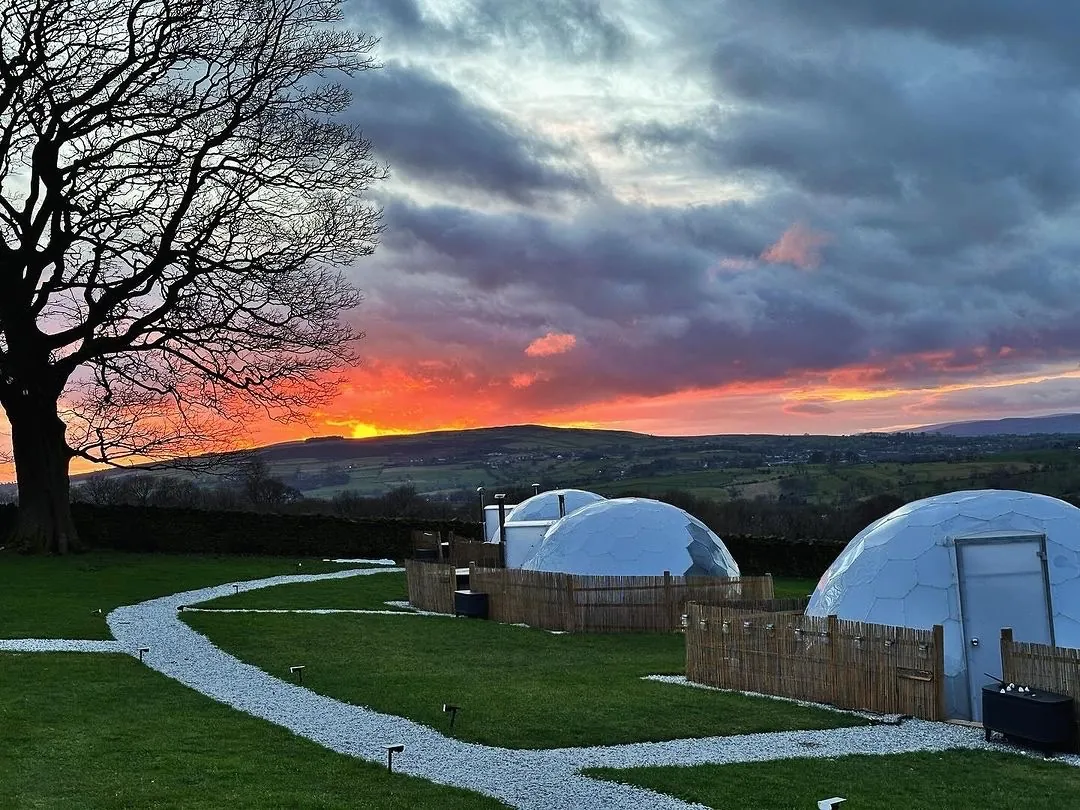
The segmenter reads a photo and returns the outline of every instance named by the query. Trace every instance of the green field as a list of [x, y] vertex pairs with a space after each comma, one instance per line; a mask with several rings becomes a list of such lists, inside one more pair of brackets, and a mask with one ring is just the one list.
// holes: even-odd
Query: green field
[[99, 552], [48, 558], [19, 555], [0, 551], [0, 638], [64, 638], [111, 639], [104, 617], [113, 608], [181, 591], [279, 575], [340, 570], [341, 566], [316, 560], [231, 556], [160, 555]]
[[443, 702], [462, 706], [453, 735], [469, 741], [514, 748], [542, 748], [606, 744], [795, 729], [830, 728], [862, 723], [857, 717], [775, 701], [694, 689], [640, 680], [648, 674], [681, 674], [686, 669], [683, 636], [676, 634], [552, 634], [544, 631], [451, 617], [184, 613], [184, 620], [220, 647], [272, 674], [287, 677], [289, 665], [305, 662], [305, 687], [347, 702], [406, 717], [446, 732]]
[[[298, 660], [306, 664], [305, 686], [340, 699], [401, 715], [449, 733], [443, 702], [462, 706], [452, 736], [511, 747], [541, 748], [778, 730], [823, 729], [864, 722], [854, 717], [777, 701], [642, 681], [642, 674], [683, 672], [682, 637], [676, 634], [564, 635], [451, 617], [187, 613], [183, 618], [229, 651], [283, 678]], [[118, 654], [0, 654], [0, 807], [6, 808], [305, 808], [484, 808], [501, 806], [487, 797], [402, 775], [330, 751], [280, 728], [220, 705]], [[855, 808], [1034, 808], [1080, 806], [1080, 769], [995, 751], [952, 752], [791, 760], [733, 765], [589, 771], [592, 776], [636, 785], [716, 808], [743, 807], [756, 810], [812, 807], [822, 797], [841, 795]], [[5, 636], [107, 637], [101, 617], [84, 606], [127, 604], [175, 591], [295, 571], [295, 560], [101, 554], [40, 559], [0, 555]], [[220, 598], [208, 606], [382, 609], [384, 600], [404, 597], [403, 574], [386, 574], [282, 586]], [[776, 592], [802, 595], [812, 583], [778, 579]]]
[[593, 769], [586, 774], [650, 789], [719, 810], [803, 810], [815, 807], [818, 800], [838, 796], [848, 800], [842, 807], [905, 810], [913, 808], [947, 808], [951, 810], [985, 810], [992, 807], [1013, 810], [1080, 807], [1080, 768], [999, 752], [956, 750], [883, 756], [860, 755], [835, 758], [784, 760], [758, 763], [629, 769]]
[[407, 601], [407, 586], [404, 572], [386, 572], [377, 574], [305, 583], [290, 584], [243, 592], [200, 603], [197, 607], [211, 609], [312, 609], [389, 610], [386, 601]]
[[56, 654], [40, 653], [20, 655], [0, 653], [0, 806], [8, 810], [84, 810], [126, 810], [136, 808], [215, 810], [222, 808], [321, 810], [332, 808], [479, 810], [504, 806], [495, 800], [470, 792], [387, 771], [386, 767], [337, 754], [279, 727], [225, 707], [148, 669], [127, 655]]

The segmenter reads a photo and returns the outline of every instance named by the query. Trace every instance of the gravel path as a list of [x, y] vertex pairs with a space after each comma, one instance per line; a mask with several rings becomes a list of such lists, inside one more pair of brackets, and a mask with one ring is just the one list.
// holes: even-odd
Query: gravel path
[[99, 653], [129, 653], [133, 652], [118, 641], [65, 639], [0, 639], [0, 651], [7, 652], [76, 652]]
[[447, 615], [424, 611], [357, 609], [341, 609], [321, 608], [299, 609], [263, 608], [201, 608], [185, 607], [182, 612], [188, 613], [235, 614], [310, 614], [321, 615], [344, 614], [407, 616], [444, 616]]
[[[914, 720], [898, 726], [884, 725], [814, 731], [798, 731], [596, 747], [527, 751], [495, 748], [451, 739], [434, 730], [408, 720], [337, 701], [268, 674], [225, 653], [178, 618], [179, 608], [234, 593], [235, 583], [182, 593], [114, 610], [106, 617], [120, 649], [130, 653], [147, 646], [146, 665], [223, 703], [286, 728], [341, 753], [385, 764], [387, 745], [404, 744], [405, 750], [394, 758], [395, 770], [484, 793], [516, 807], [575, 810], [582, 807], [684, 809], [701, 807], [638, 788], [590, 779], [577, 773], [581, 768], [749, 762], [786, 758], [829, 757], [855, 753], [884, 754], [957, 748], [1014, 750], [982, 741], [982, 730]], [[284, 576], [238, 584], [241, 591], [281, 584], [377, 574], [387, 569], [359, 569], [319, 575]], [[73, 642], [26, 642], [26, 649], [45, 649], [44, 645]], [[1072, 764], [1080, 763], [1078, 757], [1061, 757]], [[80, 642], [97, 646], [110, 642]]]

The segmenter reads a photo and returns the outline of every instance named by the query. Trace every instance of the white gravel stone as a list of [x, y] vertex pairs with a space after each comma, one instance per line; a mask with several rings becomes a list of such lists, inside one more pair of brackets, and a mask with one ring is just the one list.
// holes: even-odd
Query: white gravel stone
[[325, 608], [305, 609], [247, 608], [200, 608], [185, 606], [182, 612], [201, 613], [250, 614], [312, 614], [321, 615], [344, 614], [404, 616], [437, 615], [447, 615], [433, 613], [426, 611], [355, 609], [337, 609]]
[[785, 697], [755, 692], [724, 689], [690, 681], [685, 676], [663, 675], [646, 675], [641, 679], [651, 681], [700, 689], [779, 701], [804, 707], [820, 709], [837, 713], [855, 716], [881, 723], [898, 724], [904, 716], [895, 714], [879, 714], [854, 710], [842, 709], [831, 705], [806, 701]]
[[378, 559], [350, 558], [324, 559], [323, 562], [327, 562], [339, 564], [365, 564], [383, 566], [395, 566], [396, 564], [394, 560], [386, 558]]
[[0, 651], [7, 652], [74, 652], [97, 653], [132, 653], [133, 651], [124, 647], [120, 642], [109, 640], [49, 639], [0, 639]]

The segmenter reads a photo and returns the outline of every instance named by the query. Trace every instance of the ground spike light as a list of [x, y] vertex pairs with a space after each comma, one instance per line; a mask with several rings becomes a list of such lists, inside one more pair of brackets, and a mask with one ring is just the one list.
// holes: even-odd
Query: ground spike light
[[539, 493], [540, 483], [532, 483], [532, 486], [534, 495], [540, 494]]
[[388, 771], [392, 772], [393, 756], [396, 753], [401, 754], [404, 750], [404, 744], [397, 744], [395, 745], [387, 746], [387, 763]]
[[443, 712], [450, 714], [450, 719], [449, 726], [452, 731], [455, 719], [460, 707], [456, 705], [444, 703], [442, 707]]
[[150, 651], [150, 647], [141, 647], [138, 649], [139, 659], [141, 663], [143, 660], [143, 656]]
[[296, 675], [298, 683], [302, 685], [303, 681], [303, 674], [305, 667], [304, 665], [296, 665], [289, 668], [291, 674]]

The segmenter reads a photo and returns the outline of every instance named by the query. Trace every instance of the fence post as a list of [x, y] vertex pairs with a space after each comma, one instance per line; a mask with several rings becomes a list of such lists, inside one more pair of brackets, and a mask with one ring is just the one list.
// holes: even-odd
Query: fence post
[[686, 605], [687, 617], [687, 626], [685, 636], [685, 668], [687, 680], [694, 683], [699, 678], [696, 654], [700, 643], [698, 632], [697, 603], [689, 601]]
[[564, 629], [568, 632], [574, 632], [576, 628], [575, 616], [576, 612], [576, 602], [573, 575], [565, 574], [565, 610]]
[[674, 632], [676, 623], [677, 623], [674, 614], [674, 609], [672, 593], [671, 576], [670, 571], [665, 570], [663, 573], [664, 581], [663, 585], [664, 589], [664, 596], [667, 619], [667, 632]]
[[936, 715], [935, 720], [945, 720], [947, 716], [947, 709], [945, 703], [944, 642], [942, 625], [933, 625], [933, 641], [934, 651], [932, 663], [935, 692], [935, 707]]
[[761, 598], [764, 599], [774, 599], [775, 595], [773, 575], [767, 571], [764, 575], [765, 579], [765, 591]]
[[1007, 683], [1012, 680], [1006, 673], [1006, 663], [1011, 664], [1011, 646], [1013, 642], [1013, 632], [1012, 628], [1001, 628], [1000, 645], [1001, 671], [1001, 679]]
[[838, 650], [837, 646], [838, 636], [838, 615], [832, 614], [827, 616], [827, 626], [829, 657], [828, 671], [829, 687], [829, 702], [840, 708], [848, 708], [845, 701], [837, 700], [841, 679], [837, 664]]

